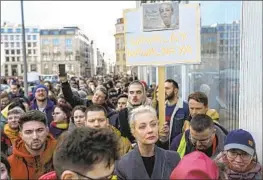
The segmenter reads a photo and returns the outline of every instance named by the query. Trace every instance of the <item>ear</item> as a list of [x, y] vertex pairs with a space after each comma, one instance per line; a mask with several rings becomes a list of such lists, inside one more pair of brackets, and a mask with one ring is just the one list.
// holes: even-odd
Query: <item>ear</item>
[[63, 180], [67, 180], [78, 179], [78, 178], [77, 174], [76, 174], [71, 171], [67, 170], [63, 172], [61, 176], [61, 179]]
[[49, 127], [48, 126], [46, 127], [47, 133], [49, 133]]
[[109, 120], [110, 119], [106, 118], [106, 123], [109, 124]]
[[23, 139], [23, 134], [21, 129], [19, 132], [19, 136]]

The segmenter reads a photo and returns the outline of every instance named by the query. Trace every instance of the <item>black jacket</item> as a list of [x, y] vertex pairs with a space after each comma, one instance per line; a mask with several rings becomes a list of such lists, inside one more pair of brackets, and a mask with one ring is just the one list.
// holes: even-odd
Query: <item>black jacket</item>
[[[88, 107], [93, 104], [92, 101], [87, 99], [83, 99], [78, 96], [74, 95], [72, 91], [69, 83], [68, 82], [64, 82], [63, 84], [62, 82], [62, 91], [65, 99], [72, 107], [73, 108], [78, 105], [84, 105]], [[105, 104], [103, 105], [107, 112], [107, 117], [110, 118], [115, 114], [117, 113], [117, 112], [110, 108]]]

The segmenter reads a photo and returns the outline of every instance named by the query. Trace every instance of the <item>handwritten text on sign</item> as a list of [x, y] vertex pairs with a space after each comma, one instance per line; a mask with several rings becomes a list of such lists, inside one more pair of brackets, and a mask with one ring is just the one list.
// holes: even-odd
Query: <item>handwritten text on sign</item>
[[173, 30], [156, 31], [146, 32], [141, 31], [142, 24], [141, 17], [141, 12], [142, 12], [140, 8], [132, 11], [128, 11], [124, 14], [125, 22], [125, 42], [126, 64], [131, 66], [144, 65], [153, 65], [157, 66], [168, 65], [172, 65], [181, 63], [190, 64], [197, 64], [201, 62], [200, 49], [200, 8], [198, 4], [189, 4], [185, 5], [180, 5], [179, 18], [180, 25], [178, 30]]
[[[156, 48], [151, 47], [143, 50], [142, 49], [141, 47], [133, 48], [133, 50], [127, 49], [126, 52], [126, 56], [128, 57], [143, 56], [163, 56], [175, 54], [182, 55], [184, 55], [188, 53], [192, 53], [192, 47], [189, 45], [179, 45], [182, 44], [178, 42], [183, 42], [187, 37], [187, 33], [172, 33], [169, 38], [164, 38], [163, 39], [161, 35], [155, 35], [148, 37], [146, 37], [140, 36], [135, 39], [130, 39], [130, 44], [133, 46], [140, 46], [144, 44], [156, 44], [160, 46]], [[172, 46], [167, 44], [168, 43], [172, 43], [173, 45]], [[179, 44], [177, 46], [176, 42], [177, 43]], [[166, 47], [165, 43], [166, 44], [168, 45]]]

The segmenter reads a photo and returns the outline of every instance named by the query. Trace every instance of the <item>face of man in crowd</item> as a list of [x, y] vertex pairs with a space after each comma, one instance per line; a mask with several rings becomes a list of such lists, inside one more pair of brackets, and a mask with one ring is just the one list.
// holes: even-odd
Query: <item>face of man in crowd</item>
[[11, 85], [11, 90], [12, 94], [17, 95], [19, 92], [19, 87], [18, 89], [17, 85]]
[[21, 133], [20, 131], [20, 136], [25, 143], [26, 147], [31, 150], [33, 151], [37, 151], [41, 150], [44, 146], [45, 145], [47, 136], [49, 131], [48, 132], [48, 127], [46, 127], [44, 123], [37, 121], [28, 121], [30, 122], [25, 122], [22, 126]]
[[101, 91], [100, 90], [96, 90], [96, 91], [92, 98], [92, 102], [95, 104], [101, 105], [105, 103], [106, 99], [106, 95]]
[[124, 97], [123, 98], [119, 98], [117, 106], [118, 110], [122, 110], [122, 109], [126, 108], [127, 103], [128, 99]]
[[215, 131], [217, 131], [213, 128], [208, 128], [201, 132], [199, 132], [195, 131], [190, 125], [190, 137], [189, 137], [191, 142], [197, 149], [201, 151], [205, 151], [206, 150], [212, 146], [213, 140], [215, 137]]
[[47, 98], [47, 91], [43, 88], [38, 88], [36, 91], [35, 96], [36, 100], [41, 101], [45, 101]]
[[141, 105], [144, 97], [145, 95], [143, 93], [143, 89], [144, 87], [142, 85], [138, 84], [134, 84], [130, 85], [128, 92], [128, 98], [129, 102], [133, 105]]
[[208, 110], [208, 106], [206, 106], [202, 103], [195, 101], [197, 100], [191, 99], [190, 99], [188, 103], [189, 103], [189, 108], [191, 117], [193, 117], [198, 114], [206, 114], [207, 110]]
[[106, 128], [108, 126], [108, 122], [109, 123], [107, 118], [104, 112], [105, 111], [88, 111], [86, 115], [86, 126], [92, 128], [98, 129], [102, 128]]
[[147, 145], [154, 144], [157, 142], [158, 138], [158, 120], [156, 116], [151, 113], [147, 112], [148, 113], [143, 113], [136, 115], [136, 117], [134, 127], [134, 133], [133, 133], [138, 143]]
[[162, 4], [161, 4], [159, 9], [160, 13], [160, 15], [164, 23], [167, 27], [170, 27], [171, 23], [171, 19], [173, 14], [173, 9], [171, 4], [164, 3]]
[[166, 100], [170, 101], [168, 100], [173, 100], [175, 96], [179, 95], [178, 94], [178, 89], [174, 87], [172, 83], [166, 82], [165, 83], [165, 96]]

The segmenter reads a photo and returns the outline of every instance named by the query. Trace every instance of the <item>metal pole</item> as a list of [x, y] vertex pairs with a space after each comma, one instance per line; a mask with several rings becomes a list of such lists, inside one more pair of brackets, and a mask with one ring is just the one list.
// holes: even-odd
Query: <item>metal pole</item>
[[27, 75], [27, 67], [26, 52], [26, 46], [25, 33], [24, 18], [23, 2], [23, 0], [21, 0], [21, 10], [22, 26], [22, 34], [23, 42], [22, 40], [23, 46], [23, 54], [24, 70], [24, 88], [25, 96], [28, 97], [28, 90]]

